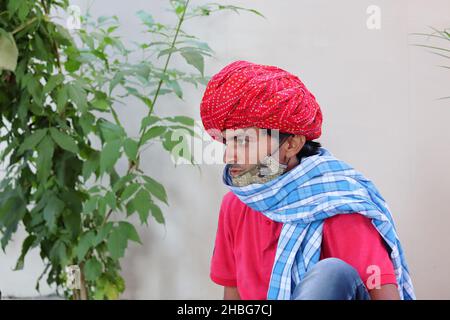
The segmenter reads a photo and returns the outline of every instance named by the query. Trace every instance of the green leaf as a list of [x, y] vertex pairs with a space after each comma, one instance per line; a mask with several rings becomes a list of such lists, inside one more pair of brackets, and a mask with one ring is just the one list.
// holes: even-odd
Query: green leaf
[[128, 239], [127, 235], [123, 233], [121, 229], [116, 227], [112, 229], [111, 233], [109, 235], [107, 243], [107, 247], [112, 258], [116, 260], [117, 260], [124, 256], [125, 250], [127, 246]]
[[140, 189], [138, 193], [135, 196], [132, 201], [134, 207], [138, 213], [140, 218], [141, 223], [146, 223], [149, 215], [150, 205], [152, 200], [151, 199], [150, 195], [147, 190], [141, 189]]
[[[180, 141], [175, 141], [175, 145], [173, 146], [171, 150], [171, 154], [174, 159], [175, 163], [178, 163], [178, 161], [180, 157], [185, 159], [191, 163], [193, 164], [194, 159], [193, 159], [189, 143], [189, 140], [187, 136], [182, 136]], [[181, 162], [184, 163], [188, 163], [185, 161]]]
[[188, 126], [192, 126], [193, 127], [195, 123], [195, 121], [193, 118], [186, 116], [177, 116], [173, 117], [169, 117], [163, 118], [169, 121], [183, 124]]
[[18, 153], [19, 155], [23, 153], [23, 152], [27, 150], [32, 149], [41, 141], [46, 134], [47, 133], [47, 129], [39, 129], [34, 132], [34, 133], [27, 137], [19, 148]]
[[28, 2], [26, 1], [20, 1], [19, 0], [20, 4], [18, 12], [18, 16], [21, 21], [24, 21], [27, 17], [30, 11], [30, 6]]
[[185, 51], [181, 51], [181, 54], [188, 64], [194, 66], [203, 76], [204, 72], [204, 58], [198, 51], [190, 50], [183, 50]]
[[115, 196], [113, 192], [109, 191], [110, 192], [107, 192], [104, 198], [109, 207], [113, 210], [117, 209], [116, 208], [116, 200]]
[[137, 183], [134, 183], [130, 184], [125, 188], [120, 197], [121, 201], [124, 201], [134, 194], [139, 188], [141, 186]]
[[54, 145], [52, 141], [47, 134], [42, 140], [37, 147], [38, 157], [36, 161], [37, 173], [37, 177], [41, 183], [46, 181], [50, 175], [53, 163]]
[[153, 26], [154, 22], [154, 20], [152, 16], [146, 12], [142, 10], [139, 10], [137, 13], [137, 15], [145, 25], [150, 27]]
[[123, 72], [120, 71], [116, 73], [110, 82], [109, 87], [109, 93], [111, 96], [111, 93], [117, 85], [123, 81], [124, 80], [124, 76]]
[[120, 178], [117, 172], [115, 171], [117, 170], [112, 170], [109, 175], [110, 177], [110, 185], [113, 186], [116, 184], [116, 183]]
[[55, 32], [53, 33], [53, 37], [54, 37], [57, 43], [61, 43], [62, 45], [71, 46], [72, 48], [76, 47], [76, 45], [71, 35], [67, 29], [63, 26], [57, 23], [52, 23], [51, 21], [47, 21], [48, 24], [52, 24], [55, 28]]
[[48, 80], [48, 81], [44, 87], [43, 92], [44, 95], [48, 93], [53, 91], [56, 87], [57, 86], [63, 82], [64, 78], [65, 77], [61, 74], [56, 74], [58, 75], [52, 75]]
[[181, 16], [186, 9], [186, 7], [184, 3], [179, 3], [176, 7], [175, 11], [178, 16]]
[[74, 139], [65, 133], [62, 132], [55, 128], [50, 128], [50, 133], [54, 141], [62, 148], [73, 153], [77, 154], [79, 151], [78, 147]]
[[138, 142], [130, 138], [127, 138], [124, 143], [124, 150], [126, 154], [130, 160], [136, 161], [137, 154], [138, 150]]
[[100, 230], [96, 236], [94, 242], [94, 246], [96, 246], [106, 239], [109, 235], [110, 231], [112, 230], [113, 224], [112, 222], [107, 222], [107, 223], [103, 225], [100, 229]]
[[12, 190], [8, 188], [8, 189], [0, 194], [0, 224], [2, 227], [0, 234], [2, 236], [1, 240], [1, 244], [3, 251], [11, 238], [12, 234], [16, 232], [19, 223], [22, 219], [26, 212], [26, 204], [23, 198], [20, 185], [18, 187]]
[[113, 189], [111, 189], [115, 192], [117, 192], [122, 189], [125, 184], [133, 180], [136, 176], [136, 175], [131, 173], [121, 177], [113, 184]]
[[83, 208], [83, 213], [87, 214], [91, 213], [97, 208], [97, 204], [98, 198], [97, 196], [91, 196], [85, 203], [84, 201]]
[[[18, 50], [13, 36], [9, 33], [2, 29], [0, 29], [0, 70], [8, 70], [14, 72], [17, 66], [18, 56]], [[9, 2], [15, 2], [14, 0]]]
[[142, 244], [141, 240], [134, 226], [128, 222], [124, 221], [120, 221], [118, 226], [121, 232], [126, 235], [129, 240]]
[[137, 89], [133, 87], [126, 86], [125, 88], [129, 94], [134, 95], [132, 96], [140, 97], [141, 95]]
[[152, 202], [149, 205], [153, 216], [158, 223], [163, 224], [165, 223], [165, 220], [161, 210], [157, 205]]
[[87, 181], [92, 174], [93, 173], [98, 169], [99, 165], [100, 153], [96, 151], [90, 154], [88, 159], [83, 163], [82, 173], [84, 181]]
[[80, 117], [79, 122], [80, 126], [81, 126], [84, 133], [86, 135], [93, 131], [94, 127], [95, 117], [92, 113], [86, 112]]
[[75, 188], [75, 184], [79, 181], [79, 176], [81, 175], [83, 162], [78, 158], [76, 154], [66, 151], [59, 152], [59, 156], [54, 158], [54, 167], [56, 175], [56, 180], [60, 187], [69, 188]]
[[[171, 124], [170, 129], [174, 132], [179, 136], [187, 137], [188, 135], [194, 137], [201, 138], [201, 136], [191, 128], [188, 127], [184, 125], [172, 125]], [[179, 129], [181, 130], [178, 130]]]
[[105, 111], [109, 110], [111, 103], [106, 99], [94, 99], [91, 103], [93, 108], [101, 111]]
[[62, 113], [65, 109], [68, 99], [68, 88], [65, 86], [63, 86], [57, 90], [56, 101], [57, 108], [58, 112]]
[[[81, 225], [82, 221], [81, 212], [82, 209], [81, 202], [74, 197], [75, 191], [70, 193], [66, 193], [66, 197], [62, 197], [62, 199], [66, 204], [69, 210], [64, 210], [62, 215], [63, 217], [63, 222], [66, 230], [70, 232], [71, 240], [75, 240], [80, 234], [82, 229]], [[75, 206], [77, 209], [75, 210]], [[67, 195], [72, 194], [69, 196]], [[79, 206], [79, 211], [78, 209]]]
[[167, 83], [168, 86], [174, 91], [177, 96], [181, 99], [183, 98], [183, 93], [181, 88], [178, 82], [174, 80], [169, 80]]
[[62, 202], [59, 198], [54, 195], [52, 195], [49, 199], [43, 211], [43, 216], [49, 229], [53, 231], [56, 230], [56, 221], [58, 217], [61, 213], [65, 206], [64, 202]]
[[170, 54], [174, 52], [178, 52], [179, 50], [179, 49], [175, 47], [173, 47], [159, 51], [159, 53], [157, 57], [157, 58], [161, 58], [159, 57]]
[[14, 269], [15, 271], [20, 270], [22, 270], [24, 266], [24, 259], [26, 255], [30, 248], [34, 245], [36, 238], [36, 236], [32, 235], [28, 235], [27, 237], [22, 244], [22, 247], [21, 254], [16, 263], [16, 265]]
[[72, 58], [70, 58], [65, 62], [64, 66], [67, 72], [71, 73], [75, 72], [80, 69], [81, 64], [80, 62]]
[[45, 45], [43, 40], [40, 36], [39, 33], [35, 33], [34, 36], [33, 49], [37, 58], [44, 61], [48, 60], [48, 51]]
[[34, 103], [39, 106], [42, 102], [43, 98], [42, 89], [42, 85], [40, 82], [38, 77], [33, 77], [28, 80], [27, 85], [27, 90], [31, 95], [33, 97]]
[[100, 174], [103, 174], [105, 172], [110, 172], [119, 158], [121, 154], [120, 148], [121, 149], [122, 144], [120, 140], [115, 140], [106, 143], [100, 155]]
[[100, 278], [96, 283], [96, 289], [94, 295], [94, 299], [99, 300], [105, 300], [103, 299], [111, 300], [115, 300], [119, 299], [120, 294], [125, 290], [125, 286], [123, 278], [118, 274], [114, 272], [111, 272], [108, 278], [104, 277], [100, 277]]
[[142, 143], [144, 143], [149, 140], [154, 138], [160, 136], [165, 133], [166, 129], [166, 127], [162, 126], [153, 126], [144, 133]]
[[98, 126], [99, 126], [103, 141], [107, 142], [115, 140], [122, 140], [126, 135], [126, 133], [124, 129], [120, 126], [104, 119], [100, 119], [98, 122]]
[[173, 131], [168, 131], [164, 134], [163, 138], [163, 142], [162, 144], [165, 149], [171, 153], [173, 148], [178, 145], [179, 141], [173, 139]]
[[79, 83], [75, 82], [71, 82], [73, 83], [68, 84], [68, 95], [70, 99], [74, 102], [81, 111], [85, 111], [87, 106], [87, 101], [86, 94], [85, 90], [81, 87]]
[[146, 189], [152, 193], [155, 197], [167, 204], [167, 195], [164, 186], [160, 183], [152, 178], [148, 176], [143, 175], [142, 178], [146, 181], [145, 185]]
[[133, 214], [136, 210], [134, 206], [133, 201], [129, 201], [126, 205], [127, 217]]
[[95, 238], [95, 234], [93, 230], [90, 230], [90, 231], [83, 233], [81, 237], [75, 250], [75, 254], [77, 255], [78, 261], [82, 261], [90, 248], [93, 247]]
[[155, 123], [161, 120], [160, 118], [156, 116], [151, 115], [143, 118], [141, 122], [141, 130], [142, 130]]
[[57, 240], [54, 244], [49, 253], [49, 258], [53, 265], [57, 265], [63, 268], [64, 268], [65, 264], [66, 266], [68, 261], [67, 256], [67, 248], [65, 244], [65, 243], [60, 240]]
[[101, 197], [99, 198], [98, 199], [98, 204], [97, 217], [101, 218], [103, 220], [104, 216], [105, 218], [107, 204], [105, 198]]
[[191, 44], [200, 49], [203, 51], [208, 52], [213, 52], [213, 51], [210, 47], [206, 42], [202, 42], [197, 40], [189, 39], [191, 40], [187, 40], [177, 41], [177, 43], [186, 43]]
[[100, 262], [94, 257], [92, 257], [85, 263], [84, 268], [84, 275], [86, 280], [89, 281], [94, 281], [101, 275], [102, 271], [102, 267]]
[[8, 1], [7, 4], [7, 9], [10, 16], [11, 18], [14, 15], [19, 8], [21, 4], [21, 1]]

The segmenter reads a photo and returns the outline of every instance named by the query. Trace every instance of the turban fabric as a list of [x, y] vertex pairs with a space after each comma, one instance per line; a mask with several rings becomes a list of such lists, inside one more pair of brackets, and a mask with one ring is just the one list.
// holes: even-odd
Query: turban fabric
[[225, 67], [212, 77], [208, 83], [200, 105], [200, 113], [204, 127], [213, 138], [217, 140], [221, 132], [226, 129], [237, 129], [251, 127], [271, 129], [277, 129], [281, 132], [303, 135], [310, 141], [321, 136], [322, 113], [314, 95], [310, 92], [298, 77], [286, 71], [274, 66], [261, 65], [245, 61], [235, 61]]

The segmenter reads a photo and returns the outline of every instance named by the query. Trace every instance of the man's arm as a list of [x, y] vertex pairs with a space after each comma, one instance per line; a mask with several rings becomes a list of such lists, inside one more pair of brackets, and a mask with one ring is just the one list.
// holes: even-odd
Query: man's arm
[[369, 295], [370, 295], [372, 300], [400, 300], [400, 296], [399, 295], [398, 290], [395, 284], [384, 284], [386, 285], [381, 285], [380, 288], [376, 289], [376, 288], [369, 291]]
[[224, 289], [224, 300], [239, 300], [241, 299], [239, 293], [237, 289], [237, 287], [229, 287], [225, 286]]

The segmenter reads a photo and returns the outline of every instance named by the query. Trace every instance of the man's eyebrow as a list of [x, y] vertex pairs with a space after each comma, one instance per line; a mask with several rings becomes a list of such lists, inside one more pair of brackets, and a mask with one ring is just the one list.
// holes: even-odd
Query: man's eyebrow
[[226, 131], [223, 135], [224, 138], [227, 139], [231, 139], [238, 136], [240, 133], [241, 132], [232, 131], [228, 130], [230, 131]]
[[226, 134], [222, 137], [225, 139], [244, 138], [250, 138], [250, 135], [244, 132], [236, 132], [232, 133]]
[[249, 138], [256, 138], [260, 133], [260, 132], [253, 129], [226, 129], [228, 130], [221, 131], [224, 140], [225, 139], [232, 139], [237, 137], [242, 138], [242, 137]]

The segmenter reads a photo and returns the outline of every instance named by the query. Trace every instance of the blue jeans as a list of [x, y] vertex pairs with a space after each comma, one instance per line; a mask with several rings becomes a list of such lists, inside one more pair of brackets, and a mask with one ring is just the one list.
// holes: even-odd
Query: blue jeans
[[335, 258], [329, 258], [318, 261], [311, 269], [306, 272], [305, 276], [295, 288], [292, 294], [292, 300], [370, 300], [370, 296], [364, 284], [357, 271], [353, 267], [342, 260]]

